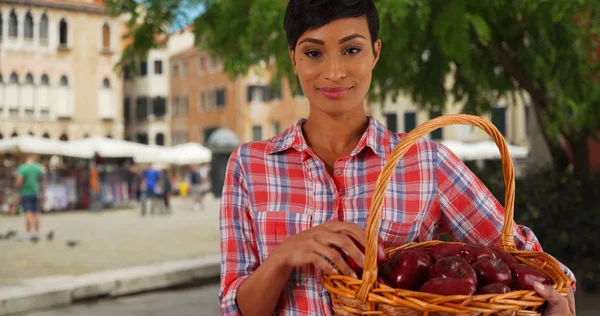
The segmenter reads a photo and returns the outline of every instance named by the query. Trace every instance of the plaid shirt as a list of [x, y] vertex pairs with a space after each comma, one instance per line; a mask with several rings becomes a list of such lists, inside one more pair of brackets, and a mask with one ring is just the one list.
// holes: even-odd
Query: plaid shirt
[[[236, 294], [240, 285], [269, 255], [278, 245], [288, 237], [331, 220], [356, 222], [364, 230], [371, 198], [379, 175], [388, 156], [402, 136], [391, 132], [370, 116], [369, 126], [353, 152], [349, 156], [338, 159], [335, 163], [332, 177], [328, 174], [324, 165], [307, 144], [302, 132], [303, 119], [274, 138], [245, 144], [236, 149], [229, 159], [220, 210], [221, 258], [221, 284], [219, 294], [221, 315], [241, 315], [236, 304]], [[496, 244], [499, 239], [503, 221], [504, 208], [480, 181], [449, 149], [438, 143], [421, 139], [401, 159], [389, 184], [383, 206], [380, 233], [386, 248], [410, 242], [436, 239], [440, 233], [448, 232], [455, 240], [485, 244]], [[297, 268], [292, 273], [281, 295], [275, 315], [331, 315], [331, 297], [320, 283], [322, 272], [311, 265]], [[515, 225], [515, 239], [518, 249], [541, 251], [541, 246], [533, 232], [527, 227]], [[565, 270], [574, 281], [570, 271], [565, 266]]]

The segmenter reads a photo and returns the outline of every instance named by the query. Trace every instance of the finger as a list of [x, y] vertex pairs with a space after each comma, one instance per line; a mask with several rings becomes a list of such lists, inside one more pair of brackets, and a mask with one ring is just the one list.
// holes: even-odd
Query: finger
[[364, 231], [357, 224], [353, 222], [332, 222], [331, 229], [338, 233], [347, 233], [352, 237], [364, 247], [366, 246], [366, 235]]
[[317, 253], [314, 253], [310, 254], [310, 260], [314, 266], [323, 271], [324, 273], [329, 274], [339, 274], [340, 272], [328, 261], [320, 255]]
[[324, 257], [328, 259], [332, 263], [334, 267], [338, 269], [343, 275], [350, 276], [357, 278], [356, 273], [343, 258], [340, 252], [333, 248], [325, 245], [320, 244], [313, 249], [321, 258]]
[[561, 295], [557, 290], [550, 286], [547, 286], [537, 282], [535, 282], [533, 286], [535, 291], [543, 298], [547, 300], [550, 305], [554, 308], [564, 305], [568, 308], [566, 298]]
[[346, 235], [342, 234], [325, 232], [325, 233], [320, 234], [316, 237], [318, 241], [324, 245], [329, 246], [334, 246], [339, 248], [343, 251], [355, 261], [360, 267], [364, 267], [364, 254], [352, 240], [351, 238]]
[[571, 315], [575, 316], [576, 314], [576, 307], [574, 294], [573, 290], [571, 286], [569, 286], [569, 290], [568, 292], [567, 299], [569, 307], [569, 309], [571, 313]]

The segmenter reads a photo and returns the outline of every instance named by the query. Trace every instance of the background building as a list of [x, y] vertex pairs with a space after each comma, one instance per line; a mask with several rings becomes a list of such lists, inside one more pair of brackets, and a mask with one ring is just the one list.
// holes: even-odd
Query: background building
[[0, 0], [0, 90], [0, 137], [7, 137], [22, 134], [27, 134], [65, 140], [95, 135], [122, 138], [123, 131], [122, 110], [122, 84], [113, 69], [121, 54], [121, 23], [105, 13], [103, 1], [79, 0], [58, 1], [44, 0], [19, 1], [15, 0]]

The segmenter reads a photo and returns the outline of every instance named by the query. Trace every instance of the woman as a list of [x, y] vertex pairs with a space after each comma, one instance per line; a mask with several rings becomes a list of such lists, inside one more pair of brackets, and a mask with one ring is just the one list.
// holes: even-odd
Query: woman
[[[379, 18], [372, 0], [289, 0], [284, 25], [288, 40], [290, 57], [310, 105], [310, 115], [274, 138], [242, 145], [231, 156], [227, 170], [220, 218], [222, 264], [220, 298], [221, 313], [228, 315], [331, 315], [331, 298], [319, 281], [324, 273], [354, 274], [332, 245], [341, 248], [359, 263], [363, 264], [364, 256], [346, 234], [365, 244], [364, 232], [370, 200], [378, 177], [388, 156], [402, 137], [389, 131], [375, 119], [365, 114], [363, 103], [370, 85], [372, 72], [379, 58], [382, 44], [378, 38]], [[490, 244], [498, 243], [504, 210], [485, 187], [461, 161], [444, 146], [422, 139], [403, 158], [391, 180], [383, 209], [380, 235], [386, 248], [412, 241], [435, 239], [441, 233], [448, 232], [457, 240]], [[549, 299], [552, 305], [548, 315], [569, 315], [574, 306], [572, 293], [569, 302], [552, 289], [539, 289], [540, 294]], [[520, 249], [541, 250], [540, 245], [532, 231], [526, 227], [515, 225], [516, 243]]]

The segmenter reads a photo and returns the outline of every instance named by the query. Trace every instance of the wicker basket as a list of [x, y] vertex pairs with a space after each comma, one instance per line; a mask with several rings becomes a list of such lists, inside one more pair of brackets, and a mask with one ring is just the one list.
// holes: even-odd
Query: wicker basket
[[[554, 287], [563, 295], [567, 294], [570, 281], [561, 268], [558, 262], [548, 255], [542, 252], [519, 251], [514, 244], [513, 233], [513, 221], [515, 186], [514, 177], [514, 169], [505, 140], [495, 126], [487, 120], [477, 116], [460, 114], [441, 116], [423, 123], [404, 137], [390, 155], [379, 177], [372, 199], [366, 230], [366, 243], [365, 264], [361, 280], [346, 276], [327, 274], [322, 278], [322, 283], [332, 297], [334, 313], [338, 315], [456, 315], [540, 315], [546, 301], [534, 291], [523, 290], [510, 292], [505, 294], [491, 294], [468, 296], [461, 295], [445, 296], [393, 288], [377, 282], [378, 268], [376, 262], [376, 251], [378, 234], [380, 226], [382, 203], [390, 179], [400, 159], [419, 138], [436, 129], [447, 125], [458, 124], [466, 124], [480, 127], [493, 138], [501, 153], [506, 191], [504, 221], [500, 239], [500, 247], [510, 253], [521, 262], [541, 270], [551, 278]], [[426, 249], [443, 242], [437, 241], [414, 242], [386, 250], [388, 256], [401, 249], [419, 248]]]

